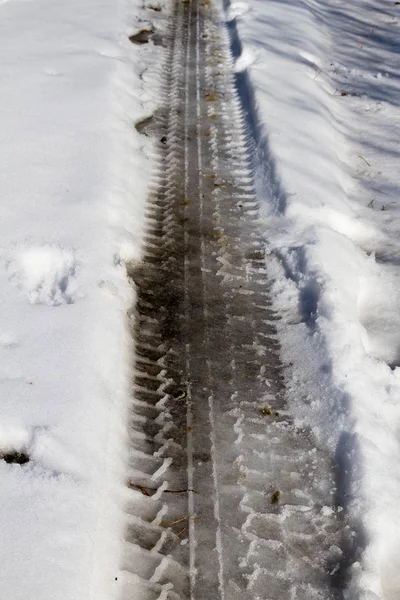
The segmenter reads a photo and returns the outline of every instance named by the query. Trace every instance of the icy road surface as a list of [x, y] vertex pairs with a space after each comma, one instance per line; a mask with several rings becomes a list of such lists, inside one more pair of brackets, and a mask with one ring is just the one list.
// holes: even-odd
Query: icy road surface
[[158, 158], [148, 203], [148, 220], [142, 264], [133, 264], [129, 272], [137, 287], [135, 388], [130, 425], [131, 445], [124, 561], [118, 580], [121, 600], [138, 599], [254, 600], [321, 599], [341, 598], [354, 541], [343, 510], [338, 504], [336, 475], [333, 457], [316, 445], [310, 430], [297, 428], [286, 403], [275, 324], [278, 317], [271, 308], [251, 162], [251, 148], [240, 99], [236, 92], [229, 43], [218, 12], [208, 0], [188, 2], [177, 1], [169, 29], [163, 85], [163, 108], [145, 125], [158, 141]]

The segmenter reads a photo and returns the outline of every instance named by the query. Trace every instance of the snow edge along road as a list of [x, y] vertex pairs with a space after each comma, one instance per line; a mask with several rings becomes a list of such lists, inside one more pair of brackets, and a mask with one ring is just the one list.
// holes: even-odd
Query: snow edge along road
[[252, 92], [247, 98], [250, 125], [255, 132], [259, 157], [259, 195], [264, 213], [266, 236], [270, 244], [269, 271], [274, 280], [273, 295], [276, 307], [284, 311], [284, 319], [279, 327], [293, 407], [299, 423], [307, 423], [336, 455], [343, 476], [339, 483], [341, 501], [359, 531], [352, 580], [348, 593], [350, 598], [395, 598], [400, 585], [397, 574], [399, 549], [395, 533], [400, 525], [400, 513], [396, 499], [399, 492], [399, 371], [398, 367], [399, 327], [398, 311], [399, 293], [398, 252], [399, 211], [396, 199], [399, 187], [397, 169], [399, 154], [392, 142], [398, 139], [398, 65], [394, 59], [398, 14], [393, 3], [366, 1], [349, 5], [333, 2], [251, 2], [232, 2], [227, 9], [228, 28], [236, 30], [235, 38], [238, 78], [250, 80]]

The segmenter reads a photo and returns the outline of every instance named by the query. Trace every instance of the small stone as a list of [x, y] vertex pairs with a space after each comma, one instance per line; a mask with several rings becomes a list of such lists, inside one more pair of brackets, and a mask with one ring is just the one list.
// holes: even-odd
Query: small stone
[[271, 504], [277, 504], [280, 498], [281, 492], [278, 490], [276, 490], [271, 496]]

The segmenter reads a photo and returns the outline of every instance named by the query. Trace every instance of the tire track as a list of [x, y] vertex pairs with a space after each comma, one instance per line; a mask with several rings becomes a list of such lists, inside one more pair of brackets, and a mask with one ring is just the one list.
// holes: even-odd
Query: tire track
[[330, 456], [314, 443], [311, 432], [297, 429], [286, 404], [275, 322], [270, 300], [251, 158], [253, 145], [236, 92], [228, 40], [219, 7], [207, 0], [177, 1], [168, 36], [162, 88], [163, 107], [155, 118], [158, 158], [148, 203], [148, 227], [144, 241], [143, 262], [128, 271], [138, 289], [135, 316], [136, 360], [130, 430], [131, 457], [127, 485], [125, 552], [119, 580], [120, 598], [218, 600], [338, 599], [342, 597], [345, 569], [345, 549], [351, 532], [335, 502], [335, 468]]

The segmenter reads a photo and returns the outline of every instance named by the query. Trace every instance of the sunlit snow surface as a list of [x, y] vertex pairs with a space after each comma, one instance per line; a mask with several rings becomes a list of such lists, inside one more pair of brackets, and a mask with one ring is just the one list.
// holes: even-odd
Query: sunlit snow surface
[[111, 598], [117, 566], [120, 525], [119, 501], [124, 460], [122, 433], [129, 390], [130, 338], [124, 322], [133, 297], [122, 262], [138, 252], [138, 238], [147, 184], [146, 143], [132, 125], [152, 108], [143, 94], [140, 75], [145, 69], [140, 50], [127, 39], [135, 30], [140, 8], [132, 3], [104, 1], [65, 2], [12, 0], [0, 4], [1, 87], [0, 110], [0, 455], [28, 455], [29, 461], [22, 465], [0, 460], [0, 597], [5, 600], [82, 600]]
[[396, 599], [400, 597], [399, 497], [400, 493], [400, 391], [399, 242], [400, 218], [398, 169], [399, 157], [399, 10], [395, 2], [266, 2], [256, 0], [234, 3], [226, 10], [239, 72], [238, 83], [249, 109], [249, 122], [259, 143], [259, 192], [264, 201], [265, 232], [270, 244], [269, 271], [274, 278], [275, 305], [286, 315], [280, 330], [288, 372], [292, 403], [299, 421], [313, 428], [317, 436], [331, 447], [343, 469], [343, 504], [359, 528], [361, 559], [354, 567], [349, 597]]
[[[0, 232], [0, 452], [26, 452], [31, 461], [23, 465], [0, 462], [0, 567], [0, 597], [6, 600], [107, 600], [112, 598], [122, 527], [120, 520], [125, 411], [130, 391], [130, 340], [123, 320], [132, 298], [122, 262], [137, 258], [148, 176], [148, 140], [135, 131], [134, 122], [151, 114], [156, 102], [151, 65], [160, 59], [155, 46], [144, 60], [141, 48], [130, 44], [127, 37], [139, 29], [140, 4], [132, 2], [63, 2], [12, 0], [0, 3], [1, 88], [0, 109]], [[399, 125], [398, 6], [393, 2], [287, 2], [243, 0], [226, 8], [229, 27], [243, 41], [243, 54], [236, 38], [238, 88], [254, 91], [246, 96], [250, 123], [259, 145], [259, 193], [264, 202], [265, 231], [272, 252], [266, 263], [274, 279], [275, 306], [285, 317], [280, 332], [289, 377], [292, 403], [298, 417], [335, 451], [343, 470], [343, 503], [364, 536], [360, 565], [355, 565], [349, 598], [396, 600], [400, 594], [399, 367], [400, 363], [398, 158]]]

